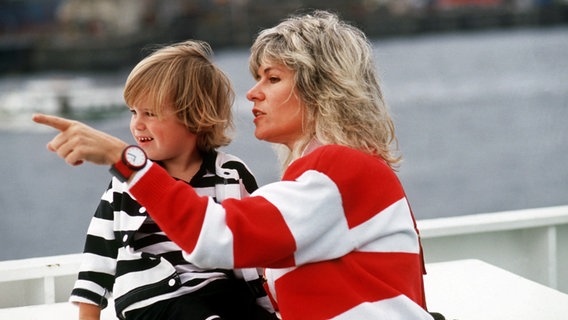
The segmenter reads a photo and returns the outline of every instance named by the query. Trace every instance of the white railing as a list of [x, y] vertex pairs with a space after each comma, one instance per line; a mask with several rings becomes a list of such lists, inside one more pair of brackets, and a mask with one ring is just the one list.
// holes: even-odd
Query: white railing
[[48, 304], [66, 301], [77, 277], [77, 273], [80, 265], [81, 254], [64, 255], [7, 261], [0, 262], [0, 301], [0, 308], [42, 304]]
[[[424, 220], [418, 220], [418, 226], [421, 232], [426, 262], [431, 263], [446, 261], [469, 259], [478, 259], [568, 294], [568, 249], [568, 206], [555, 207], [523, 210]], [[0, 308], [56, 303], [66, 301], [76, 278], [80, 263], [80, 254], [56, 256], [8, 261], [0, 261]]]
[[531, 209], [454, 217], [423, 220], [417, 221], [421, 233], [426, 263], [465, 259], [479, 259], [512, 272], [526, 278], [563, 292], [568, 293], [568, 214], [568, 206]]

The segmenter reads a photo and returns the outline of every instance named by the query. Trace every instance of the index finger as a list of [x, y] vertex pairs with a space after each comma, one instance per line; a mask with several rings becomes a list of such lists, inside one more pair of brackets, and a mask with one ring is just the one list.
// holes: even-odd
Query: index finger
[[60, 131], [64, 131], [69, 128], [69, 127], [73, 122], [74, 121], [70, 120], [64, 118], [42, 114], [34, 114], [32, 118], [33, 121], [37, 123], [49, 126], [56, 129]]

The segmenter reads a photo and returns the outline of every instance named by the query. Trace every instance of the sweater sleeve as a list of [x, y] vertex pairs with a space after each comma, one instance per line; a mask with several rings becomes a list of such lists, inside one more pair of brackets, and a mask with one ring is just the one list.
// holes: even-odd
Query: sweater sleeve
[[[149, 161], [145, 168], [135, 174], [130, 186], [130, 192], [147, 211], [159, 226], [161, 230], [165, 232], [168, 237], [188, 253], [194, 250], [203, 222], [205, 213], [208, 203], [208, 198], [198, 196], [191, 186], [182, 181], [177, 181], [168, 175], [166, 171], [158, 165]], [[197, 265], [199, 264], [189, 261]]]
[[199, 196], [186, 184], [174, 181], [158, 165], [151, 165], [148, 169], [141, 172], [129, 190], [148, 211], [166, 234], [188, 253], [191, 262], [202, 267], [240, 268], [247, 267], [290, 267], [310, 262], [335, 258], [352, 250], [352, 244], [348, 241], [337, 243], [336, 238], [345, 236], [347, 228], [341, 205], [341, 198], [333, 182], [323, 174], [314, 171], [306, 173], [294, 181], [281, 181], [260, 188], [249, 197], [241, 200], [229, 199], [223, 201], [220, 205], [209, 199]]

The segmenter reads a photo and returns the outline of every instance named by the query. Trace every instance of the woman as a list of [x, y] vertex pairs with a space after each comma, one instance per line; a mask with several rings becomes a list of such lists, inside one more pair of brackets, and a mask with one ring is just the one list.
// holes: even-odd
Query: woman
[[[252, 46], [250, 68], [257, 82], [246, 95], [254, 104], [255, 136], [259, 139], [285, 146], [288, 152], [283, 162], [284, 172], [281, 181], [259, 188], [248, 198], [240, 200], [228, 199], [219, 204], [205, 197], [199, 197], [191, 188], [170, 178], [158, 165], [144, 159], [140, 168], [134, 168], [129, 174], [129, 190], [148, 210], [167, 235], [189, 253], [188, 260], [202, 267], [240, 268], [245, 267], [265, 267], [269, 293], [284, 319], [433, 319], [426, 310], [422, 276], [424, 268], [418, 231], [403, 189], [393, 170], [400, 158], [391, 147], [396, 141], [393, 124], [382, 96], [372, 57], [371, 47], [363, 32], [327, 12], [317, 11], [311, 14], [289, 18], [275, 27], [262, 31]], [[47, 145], [71, 164], [85, 160], [101, 164], [120, 164], [120, 155], [126, 144], [76, 122], [38, 115], [35, 120], [63, 131]], [[74, 136], [93, 136], [93, 141], [77, 142]]]

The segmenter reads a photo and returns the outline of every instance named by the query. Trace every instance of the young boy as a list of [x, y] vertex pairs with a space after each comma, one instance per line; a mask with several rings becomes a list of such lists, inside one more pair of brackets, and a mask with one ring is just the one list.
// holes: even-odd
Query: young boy
[[[186, 261], [182, 250], [164, 234], [129, 192], [125, 183], [114, 177], [102, 198], [89, 227], [84, 252], [84, 259], [70, 301], [79, 305], [80, 319], [100, 319], [100, 310], [106, 307], [112, 292], [117, 316], [122, 319], [254, 319], [256, 314], [275, 317], [256, 269], [233, 270], [200, 268]], [[243, 162], [236, 157], [216, 150], [232, 141], [225, 131], [233, 126], [231, 108], [235, 96], [229, 78], [211, 62], [212, 51], [207, 43], [196, 41], [188, 41], [161, 48], [141, 61], [130, 73], [124, 89], [124, 98], [132, 114], [130, 129], [137, 145], [130, 148], [133, 152], [143, 152], [150, 159], [160, 164], [173, 177], [192, 186], [199, 194], [213, 197], [218, 202], [228, 198], [244, 198], [257, 188], [256, 180]]]

